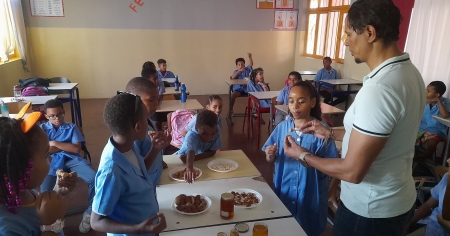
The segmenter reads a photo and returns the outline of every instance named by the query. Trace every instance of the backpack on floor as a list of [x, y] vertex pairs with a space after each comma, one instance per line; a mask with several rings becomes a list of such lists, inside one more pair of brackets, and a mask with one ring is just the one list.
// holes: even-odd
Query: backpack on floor
[[26, 97], [29, 96], [45, 96], [49, 95], [48, 90], [46, 87], [30, 86], [26, 87], [22, 90], [22, 96]]
[[177, 110], [171, 114], [171, 127], [172, 133], [171, 131], [172, 139], [171, 144], [176, 147], [180, 147], [182, 144], [182, 137], [183, 139], [182, 133], [185, 128], [189, 123], [193, 116], [194, 116], [193, 113], [187, 110], [183, 109], [178, 109], [180, 110]]

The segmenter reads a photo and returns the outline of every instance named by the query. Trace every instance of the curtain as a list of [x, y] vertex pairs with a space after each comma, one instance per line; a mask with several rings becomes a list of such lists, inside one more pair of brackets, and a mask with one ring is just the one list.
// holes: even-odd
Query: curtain
[[443, 95], [449, 98], [450, 82], [450, 24], [450, 0], [415, 0], [415, 4], [412, 13], [408, 35], [407, 37], [405, 51], [409, 53], [413, 63], [421, 73], [426, 85], [435, 80], [443, 81], [447, 86], [447, 92]]
[[14, 35], [17, 45], [18, 50], [20, 54], [24, 70], [28, 72], [30, 71], [27, 67], [27, 45], [26, 32], [24, 18], [22, 9], [22, 5], [20, 0], [9, 0], [12, 14], [13, 22], [13, 29]]

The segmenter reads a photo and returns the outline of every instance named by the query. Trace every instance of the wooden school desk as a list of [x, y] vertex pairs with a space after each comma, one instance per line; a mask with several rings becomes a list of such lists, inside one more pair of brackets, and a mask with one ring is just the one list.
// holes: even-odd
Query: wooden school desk
[[[180, 89], [177, 91], [176, 92], [174, 87], [165, 87], [165, 92], [161, 95], [179, 95], [181, 94], [181, 90]], [[190, 94], [187, 90], [186, 93], [188, 95]]]
[[[227, 151], [220, 151], [215, 154], [215, 156], [194, 162], [194, 166], [202, 170], [202, 176], [195, 182], [210, 180], [212, 180], [241, 177], [261, 176], [261, 174], [242, 150], [229, 150]], [[162, 171], [161, 179], [160, 180], [159, 185], [174, 184], [181, 182], [173, 180], [169, 176], [169, 172], [173, 169], [180, 166], [185, 166], [179, 158], [179, 155], [164, 155], [163, 160], [167, 163], [168, 167]], [[228, 159], [236, 161], [239, 164], [238, 169], [227, 173], [221, 173], [210, 170], [207, 166], [209, 162], [216, 159]]]
[[194, 110], [200, 110], [204, 108], [196, 99], [187, 99], [185, 103], [182, 103], [181, 100], [164, 100], [159, 104], [157, 109], [156, 112], [171, 112], [175, 111], [179, 109]]
[[[444, 154], [443, 162], [442, 166], [447, 166], [447, 160], [449, 156], [450, 140], [450, 133], [448, 130], [447, 133], [447, 138], [445, 148], [446, 148]], [[433, 116], [433, 118], [437, 120], [437, 121], [445, 126], [450, 128], [450, 118], [447, 118], [445, 119], [439, 116]]]
[[[345, 113], [345, 111], [325, 103], [321, 103], [321, 108], [322, 114], [327, 115], [337, 114], [341, 114]], [[285, 114], [288, 114], [288, 106], [286, 105], [275, 105], [276, 110]]]
[[[160, 212], [164, 213], [167, 223], [167, 227], [164, 232], [200, 227], [212, 226], [224, 224], [230, 224], [240, 222], [267, 220], [276, 218], [291, 217], [291, 214], [267, 183], [255, 180], [251, 177], [242, 177], [238, 178], [234, 178], [204, 181], [199, 181], [192, 184], [181, 182], [177, 184], [172, 184], [162, 185], [156, 188], [157, 196]], [[238, 188], [246, 188], [254, 190], [260, 193], [263, 199], [259, 205], [251, 209], [235, 208], [234, 217], [229, 220], [225, 220], [220, 217], [220, 197], [222, 193]], [[212, 202], [211, 207], [204, 213], [197, 215], [186, 215], [179, 213], [172, 209], [172, 203], [176, 197], [181, 194], [192, 195], [201, 194], [210, 198]]]
[[[299, 236], [307, 236], [307, 235], [298, 223], [292, 216], [287, 218], [276, 219], [268, 220], [256, 221], [265, 223], [268, 227], [268, 235]], [[159, 234], [162, 236], [181, 236], [204, 235], [208, 235], [215, 236], [218, 232], [222, 232], [229, 234], [231, 230], [235, 228], [235, 223], [222, 225], [206, 227], [168, 232], [163, 232]], [[247, 221], [246, 223], [249, 227], [249, 231], [245, 233], [239, 233], [240, 236], [251, 236], [253, 227], [255, 221]]]
[[249, 96], [252, 96], [261, 101], [261, 100], [265, 100], [269, 101], [270, 112], [269, 121], [269, 127], [270, 131], [268, 132], [272, 132], [273, 126], [272, 122], [273, 114], [272, 103], [272, 99], [273, 97], [277, 97], [280, 91], [267, 91], [263, 92], [249, 92]]
[[226, 79], [225, 81], [229, 87], [229, 110], [226, 118], [227, 122], [231, 125], [233, 125], [232, 119], [233, 115], [235, 117], [242, 117], [245, 115], [242, 113], [238, 113], [231, 115], [231, 110], [232, 112], [233, 107], [231, 107], [231, 99], [232, 89], [234, 85], [247, 85], [247, 84], [249, 80], [247, 79], [236, 79], [230, 80], [232, 79]]
[[[359, 90], [350, 90], [351, 86], [351, 85], [355, 85], [362, 86], [364, 82], [360, 81], [351, 79], [333, 79], [329, 80], [323, 80], [319, 81], [319, 87], [318, 85], [317, 89], [319, 92], [322, 85], [329, 85], [325, 88], [331, 87], [332, 89], [331, 95], [331, 99], [333, 99], [334, 95], [342, 94], [347, 96], [345, 107], [346, 111], [348, 107], [348, 95], [358, 93]], [[335, 91], [334, 86], [338, 86], [336, 85], [347, 85], [347, 90], [345, 91]]]
[[78, 85], [78, 83], [50, 83], [48, 88], [49, 94], [53, 95], [54, 94], [66, 94], [66, 91], [71, 91], [69, 95], [71, 113], [72, 123], [76, 124], [82, 131], [82, 123], [81, 106]]
[[[23, 100], [21, 101], [26, 102], [31, 102], [33, 106], [34, 105], [43, 105], [49, 100], [56, 99], [57, 97], [57, 95], [51, 95], [47, 96], [32, 96], [22, 97]], [[12, 101], [13, 97], [2, 97], [1, 100], [5, 103], [15, 102], [16, 101]]]

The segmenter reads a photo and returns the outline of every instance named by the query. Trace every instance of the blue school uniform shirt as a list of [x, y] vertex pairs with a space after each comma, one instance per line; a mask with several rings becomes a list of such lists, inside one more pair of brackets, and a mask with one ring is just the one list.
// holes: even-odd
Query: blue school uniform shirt
[[[150, 169], [150, 170], [147, 171], [152, 183], [155, 188], [159, 182], [162, 173], [163, 167], [162, 160], [163, 162], [163, 151], [160, 151], [157, 157], [154, 161]], [[137, 140], [134, 142], [135, 144], [139, 149], [140, 156], [145, 157], [147, 153], [151, 150], [152, 146], [151, 138], [147, 132], [146, 137], [144, 140]], [[149, 118], [148, 121], [148, 131], [157, 131], [155, 124]]]
[[191, 150], [195, 151], [195, 154], [200, 154], [207, 151], [215, 151], [222, 148], [222, 141], [220, 133], [220, 129], [221, 128], [217, 127], [217, 131], [215, 136], [214, 137], [211, 141], [207, 143], [203, 143], [200, 139], [198, 132], [194, 129], [189, 130], [186, 135], [183, 142], [182, 147], [175, 154], [179, 155], [183, 154], [187, 154]]
[[[195, 129], [196, 120], [197, 118], [197, 114], [195, 114], [192, 118], [188, 124], [185, 128], [186, 131], [188, 131], [192, 129]], [[222, 128], [222, 121], [221, 116], [218, 116], [218, 125], [221, 130]]]
[[434, 208], [432, 211], [431, 215], [427, 218], [423, 220], [419, 221], [419, 223], [424, 223], [427, 225], [426, 228], [426, 236], [450, 236], [450, 234], [446, 233], [443, 229], [439, 224], [436, 217], [443, 214], [442, 213], [443, 201], [446, 189], [448, 178], [448, 173], [446, 173], [443, 177], [441, 181], [432, 189], [431, 190], [431, 195], [436, 201], [437, 199], [439, 203], [438, 207]]
[[[248, 65], [243, 72], [239, 72], [239, 73], [236, 79], [244, 79], [250, 77], [250, 75], [253, 69], [252, 70], [252, 66]], [[232, 89], [233, 91], [237, 91], [245, 93], [247, 93], [247, 87], [244, 85], [233, 85]], [[231, 75], [232, 75], [238, 71], [236, 70], [234, 70]]]
[[276, 100], [277, 102], [281, 102], [283, 105], [287, 105], [288, 104], [290, 89], [292, 88], [288, 86], [286, 87], [285, 87], [281, 90], [280, 91], [278, 95]]
[[175, 78], [175, 77], [174, 73], [170, 71], [166, 71], [165, 75], [163, 76], [160, 70], [156, 71], [158, 72], [158, 75], [159, 79], [166, 78]]
[[[47, 133], [49, 141], [54, 141], [66, 143], [73, 143], [71, 144], [80, 143], [84, 143], [85, 139], [75, 124], [63, 122], [57, 129], [49, 122], [40, 125], [40, 127]], [[63, 169], [66, 157], [78, 161], [81, 163], [89, 164], [86, 159], [82, 158], [78, 153], [72, 153], [64, 151], [61, 151], [56, 153], [51, 154], [52, 160], [50, 164], [50, 168], [49, 175], [56, 176], [56, 171], [59, 169]]]
[[159, 95], [163, 95], [164, 94], [166, 90], [165, 91], [165, 87], [164, 83], [161, 78], [158, 78], [158, 82], [157, 87], [159, 94]]
[[[139, 154], [139, 148], [134, 144], [132, 149], [137, 158], [140, 168], [138, 168], [128, 161], [119, 150], [114, 147], [111, 136], [103, 151], [99, 165], [95, 180], [95, 196], [93, 200], [92, 209], [97, 214], [108, 217], [120, 223], [127, 224], [138, 224], [154, 215], [158, 213], [159, 209], [155, 189], [150, 178], [147, 173], [143, 158]], [[108, 236], [129, 236], [135, 234], [119, 234], [107, 233]], [[154, 234], [144, 234], [148, 236]]]
[[[34, 203], [17, 209], [17, 214], [11, 213], [4, 205], [0, 205], [0, 235], [15, 236], [25, 236], [23, 235], [32, 236], [41, 236], [40, 226], [41, 224], [37, 215], [35, 205]], [[33, 190], [33, 194], [36, 196], [39, 194]], [[64, 236], [63, 231], [59, 235]]]
[[330, 74], [325, 68], [321, 68], [317, 73], [313, 81], [315, 82], [319, 82], [321, 80], [339, 79], [340, 79], [340, 77], [336, 70], [333, 68], [330, 69]]
[[296, 143], [307, 149], [312, 153], [318, 156], [330, 158], [334, 158], [338, 156], [337, 150], [334, 141], [330, 140], [327, 142], [312, 135], [308, 134], [302, 134], [298, 142], [297, 132], [289, 132], [289, 128], [294, 128], [294, 120], [291, 118], [278, 124], [262, 148], [263, 152], [270, 145], [277, 144], [278, 150], [275, 159], [275, 165], [273, 181], [275, 193], [289, 210], [308, 235], [312, 236], [319, 235], [325, 231], [327, 220], [328, 198], [329, 177], [316, 169], [311, 167], [307, 168], [301, 165], [299, 161], [285, 155], [283, 148], [284, 140], [287, 135], [291, 135], [296, 141]]
[[[251, 81], [250, 80], [247, 84], [247, 91], [250, 92], [264, 92], [264, 90], [261, 85], [258, 84]], [[260, 100], [259, 99], [261, 108], [266, 108], [270, 107], [270, 103], [266, 100]], [[266, 83], [265, 83], [269, 90], [271, 90], [270, 89]]]
[[[419, 132], [423, 132], [426, 131], [432, 134], [436, 134], [445, 139], [447, 135], [446, 128], [446, 127], [433, 118], [433, 115], [437, 115], [440, 116], [440, 111], [439, 106], [436, 102], [436, 104], [430, 108], [430, 104], [426, 104], [419, 128]], [[446, 98], [442, 97], [440, 99], [447, 111], [450, 111], [450, 100]]]

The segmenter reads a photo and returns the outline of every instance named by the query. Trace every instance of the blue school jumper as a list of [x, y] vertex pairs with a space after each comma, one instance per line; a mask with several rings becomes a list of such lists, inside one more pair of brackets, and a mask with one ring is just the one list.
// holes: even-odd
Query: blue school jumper
[[[436, 134], [445, 139], [447, 135], [446, 129], [444, 125], [443, 125], [433, 118], [433, 114], [434, 115], [440, 116], [440, 113], [439, 104], [436, 103], [435, 105], [430, 108], [430, 104], [426, 104], [422, 118], [421, 123], [419, 127], [419, 132], [422, 132], [426, 131], [432, 134]], [[450, 111], [450, 100], [446, 98], [442, 97], [440, 99], [447, 111]]]
[[327, 217], [329, 177], [312, 167], [307, 168], [303, 166], [296, 159], [286, 156], [283, 149], [284, 140], [287, 135], [291, 135], [295, 139], [297, 144], [307, 149], [312, 153], [321, 157], [334, 158], [338, 156], [334, 140], [329, 140], [326, 144], [324, 140], [309, 134], [303, 134], [299, 137], [296, 132], [289, 132], [289, 128], [294, 128], [294, 120], [291, 118], [280, 123], [272, 133], [262, 148], [263, 152], [270, 145], [277, 144], [278, 150], [275, 159], [275, 165], [273, 181], [274, 185], [274, 191], [309, 236], [318, 236], [326, 230]]
[[[250, 92], [264, 92], [264, 90], [261, 85], [258, 84], [251, 81], [250, 80], [247, 84], [247, 91]], [[259, 99], [261, 108], [269, 108], [270, 106], [269, 102], [266, 100], [260, 100]], [[269, 86], [267, 85], [266, 83], [266, 86]], [[268, 87], [269, 89], [270, 91], [270, 88]]]
[[160, 70], [158, 70], [157, 73], [158, 73], [158, 77], [159, 79], [168, 78], [175, 78], [175, 77], [174, 73], [170, 71], [166, 71], [165, 75], [163, 76]]
[[321, 80], [327, 80], [336, 79], [340, 79], [340, 77], [336, 70], [333, 68], [330, 69], [330, 74], [325, 68], [321, 68], [317, 73], [313, 81], [315, 82], [319, 82]]
[[280, 102], [284, 105], [286, 105], [288, 104], [290, 89], [292, 88], [288, 86], [280, 90], [280, 91], [277, 97], [276, 102]]
[[[252, 68], [249, 64], [242, 73], [240, 71], [236, 79], [244, 79], [250, 77], [250, 75], [253, 69]], [[233, 91], [237, 91], [243, 93], [247, 93], [247, 89], [246, 85], [233, 85], [232, 90]], [[232, 75], [238, 71], [236, 70], [234, 70], [231, 75]]]
[[221, 128], [217, 127], [217, 131], [215, 136], [214, 137], [211, 142], [205, 143], [203, 143], [200, 139], [198, 132], [194, 129], [189, 130], [185, 137], [183, 141], [182, 147], [174, 154], [178, 155], [185, 154], [192, 150], [195, 151], [196, 154], [200, 154], [207, 151], [215, 151], [219, 149], [222, 149], [222, 142], [220, 133], [220, 129]]

